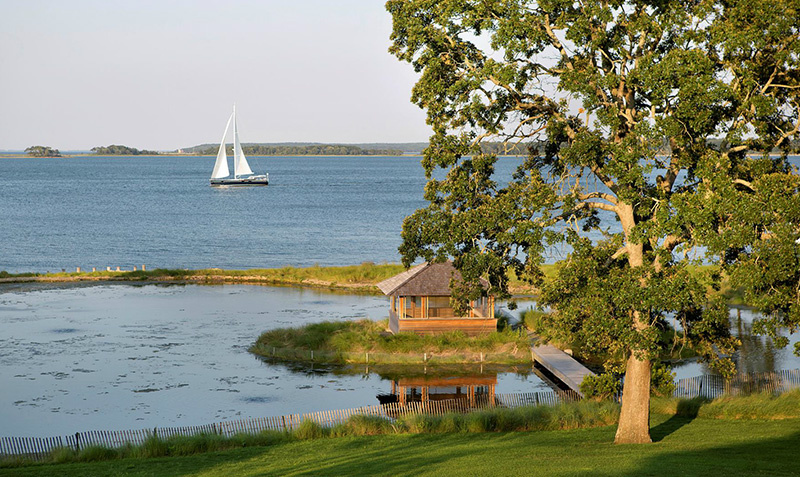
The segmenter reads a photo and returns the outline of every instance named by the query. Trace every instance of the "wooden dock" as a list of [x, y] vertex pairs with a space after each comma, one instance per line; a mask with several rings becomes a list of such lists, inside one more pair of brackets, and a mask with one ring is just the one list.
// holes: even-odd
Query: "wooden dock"
[[594, 375], [594, 373], [563, 351], [551, 345], [532, 345], [532, 354], [535, 361], [574, 391], [583, 396], [580, 390], [580, 385], [586, 375]]

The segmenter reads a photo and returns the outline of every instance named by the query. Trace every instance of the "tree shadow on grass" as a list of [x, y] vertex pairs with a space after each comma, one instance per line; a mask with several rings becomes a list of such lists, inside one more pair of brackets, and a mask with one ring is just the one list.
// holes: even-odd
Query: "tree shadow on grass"
[[680, 400], [677, 405], [676, 413], [667, 420], [656, 426], [651, 429], [651, 439], [655, 442], [660, 442], [666, 437], [692, 422], [698, 415], [701, 405], [707, 401], [700, 399], [692, 399], [688, 400]]
[[[789, 433], [771, 438], [749, 436], [745, 439], [729, 431], [713, 436], [706, 436], [707, 441], [713, 442], [718, 441], [728, 441], [719, 445], [702, 448], [696, 444], [694, 449], [680, 450], [652, 455], [642, 461], [634, 471], [617, 474], [634, 477], [672, 475], [695, 476], [719, 475], [724, 476], [734, 475], [741, 476], [793, 476], [798, 475], [796, 451], [800, 443], [800, 432]], [[730, 442], [737, 439], [741, 442]]]

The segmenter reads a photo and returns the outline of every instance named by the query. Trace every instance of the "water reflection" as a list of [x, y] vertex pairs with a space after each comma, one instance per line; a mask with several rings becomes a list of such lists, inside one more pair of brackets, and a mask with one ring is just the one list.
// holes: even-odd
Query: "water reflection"
[[[777, 347], [771, 338], [754, 334], [752, 330], [754, 321], [761, 315], [752, 309], [744, 307], [731, 307], [730, 312], [731, 330], [732, 334], [740, 339], [741, 345], [733, 357], [738, 372], [743, 373], [755, 372], [760, 373], [800, 368], [800, 358], [793, 354], [794, 343], [800, 341], [800, 333], [790, 334], [784, 330], [782, 336], [788, 337], [789, 345], [783, 348]], [[694, 359], [681, 362], [673, 363], [673, 369], [678, 379], [708, 374], [719, 374], [704, 363]]]
[[739, 372], [745, 373], [758, 372], [769, 372], [781, 369], [778, 364], [780, 361], [779, 356], [781, 350], [775, 346], [771, 338], [754, 335], [752, 329], [752, 318], [748, 319], [742, 317], [742, 308], [736, 309], [736, 316], [731, 318], [732, 324], [732, 333], [738, 337], [741, 342], [741, 346], [736, 355], [737, 368]]
[[404, 404], [419, 402], [423, 403], [447, 400], [461, 401], [469, 407], [484, 406], [488, 403], [494, 403], [496, 386], [498, 381], [496, 372], [480, 375], [450, 376], [428, 375], [403, 377], [391, 380], [391, 392], [387, 394], [380, 394], [376, 396], [381, 404], [394, 403]]

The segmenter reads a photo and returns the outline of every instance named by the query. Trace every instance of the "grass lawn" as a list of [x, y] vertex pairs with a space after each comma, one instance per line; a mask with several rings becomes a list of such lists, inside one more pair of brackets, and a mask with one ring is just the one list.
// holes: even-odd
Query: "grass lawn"
[[83, 464], [66, 464], [0, 469], [0, 476], [203, 476], [322, 475], [340, 476], [355, 475], [417, 476], [550, 475], [560, 476], [591, 475], [661, 476], [666, 475], [772, 475], [798, 475], [797, 450], [800, 445], [800, 419], [768, 420], [737, 420], [681, 417], [658, 414], [652, 417], [652, 435], [655, 442], [649, 445], [612, 445], [615, 426], [579, 430], [462, 434], [414, 434], [329, 438], [285, 443], [263, 448], [248, 448], [190, 456], [147, 459], [125, 459]]

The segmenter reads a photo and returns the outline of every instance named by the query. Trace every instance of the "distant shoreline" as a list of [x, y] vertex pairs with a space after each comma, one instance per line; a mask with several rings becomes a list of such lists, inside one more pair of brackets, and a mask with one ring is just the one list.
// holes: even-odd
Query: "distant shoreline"
[[[211, 158], [216, 157], [213, 155], [187, 154], [169, 154], [147, 155], [105, 155], [83, 154], [65, 154], [55, 157], [36, 157], [23, 154], [4, 154], [0, 153], [0, 159], [19, 159], [54, 160], [68, 158], [152, 158], [172, 157], [203, 158]], [[409, 158], [422, 157], [422, 154], [381, 155], [364, 154], [352, 155], [319, 155], [308, 154], [304, 155], [249, 155], [249, 157], [368, 157], [372, 158], [389, 157], [407, 157]], [[500, 157], [522, 157], [520, 156], [497, 156]]]
[[[42, 283], [46, 284], [114, 282], [123, 283], [149, 283], [200, 284], [218, 285], [225, 284], [243, 284], [302, 287], [378, 295], [382, 294], [375, 284], [406, 270], [401, 264], [375, 264], [366, 261], [360, 265], [333, 267], [290, 267], [263, 269], [231, 270], [215, 269], [186, 270], [180, 269], [164, 269], [125, 271], [92, 271], [49, 273], [16, 273], [0, 272], [0, 291], [5, 284]], [[513, 279], [509, 289], [513, 295], [530, 295], [538, 293], [536, 288]]]

